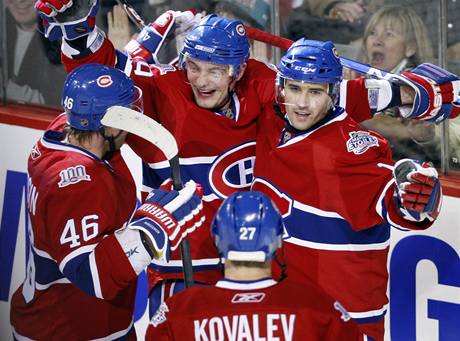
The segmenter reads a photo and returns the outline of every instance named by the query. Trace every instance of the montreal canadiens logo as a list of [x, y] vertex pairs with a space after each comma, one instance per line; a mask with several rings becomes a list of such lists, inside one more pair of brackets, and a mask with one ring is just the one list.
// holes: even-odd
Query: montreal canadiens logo
[[236, 191], [247, 190], [250, 188], [253, 178], [253, 170], [255, 159], [255, 141], [250, 141], [235, 147], [221, 154], [212, 164], [209, 173], [209, 183], [212, 189], [219, 197], [223, 198], [227, 197]]
[[236, 31], [240, 36], [244, 36], [246, 33], [244, 26], [242, 24], [238, 24], [236, 27]]
[[359, 155], [364, 153], [370, 148], [374, 146], [379, 146], [378, 139], [374, 136], [370, 135], [370, 133], [365, 131], [359, 131], [355, 132], [349, 132], [350, 137], [347, 141], [346, 146], [347, 144], [347, 151], [356, 154], [354, 155]]
[[112, 80], [110, 75], [103, 75], [97, 78], [97, 85], [100, 87], [107, 87], [113, 84], [113, 80]]

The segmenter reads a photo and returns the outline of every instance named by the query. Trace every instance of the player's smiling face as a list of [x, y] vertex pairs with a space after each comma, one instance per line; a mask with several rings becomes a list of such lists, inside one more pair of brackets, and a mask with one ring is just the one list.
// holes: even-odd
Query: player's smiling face
[[229, 98], [229, 93], [233, 88], [235, 81], [229, 65], [224, 65], [206, 62], [191, 58], [187, 58], [185, 62], [186, 64], [187, 77], [191, 85], [195, 100], [198, 106], [208, 109], [215, 109], [220, 108], [228, 102]]
[[289, 121], [293, 127], [300, 130], [304, 130], [308, 129], [325, 117], [332, 105], [332, 101], [328, 93], [328, 83], [307, 83], [291, 80], [286, 80], [284, 89], [285, 105], [286, 110]]

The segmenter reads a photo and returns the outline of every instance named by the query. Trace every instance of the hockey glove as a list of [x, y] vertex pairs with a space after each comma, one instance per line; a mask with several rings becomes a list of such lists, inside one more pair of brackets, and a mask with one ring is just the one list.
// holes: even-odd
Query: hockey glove
[[132, 58], [141, 58], [149, 63], [159, 64], [158, 57], [158, 53], [164, 42], [168, 39], [172, 38], [177, 34], [181, 33], [189, 29], [201, 20], [201, 14], [195, 14], [191, 11], [182, 12], [169, 10], [161, 15], [152, 23], [144, 27], [136, 39], [131, 41], [125, 46], [125, 50], [130, 54]]
[[67, 40], [73, 40], [86, 35], [92, 32], [95, 26], [95, 21], [96, 15], [99, 9], [99, 0], [50, 0], [37, 0], [35, 7], [43, 21], [44, 33], [45, 37], [52, 41], [63, 37]]
[[454, 118], [460, 114], [460, 99], [459, 95], [460, 89], [460, 79], [454, 74], [438, 66], [428, 63], [423, 63], [409, 72], [403, 72], [401, 78], [405, 84], [410, 86], [415, 92], [414, 102], [411, 109], [407, 108], [400, 108], [401, 116], [405, 118], [411, 118], [419, 120], [424, 120], [438, 124], [448, 118]]
[[201, 200], [196, 193], [197, 185], [192, 179], [179, 191], [168, 191], [160, 189], [154, 189], [147, 197], [145, 201], [137, 210], [134, 215], [133, 220], [128, 227], [132, 229], [141, 230], [152, 246], [154, 250], [148, 250], [157, 258], [162, 257], [169, 258], [169, 249], [173, 251], [178, 247], [183, 238], [203, 224], [205, 218], [201, 208], [203, 208]]
[[410, 159], [402, 159], [397, 162], [394, 167], [393, 174], [397, 184], [396, 197], [397, 206], [401, 214], [405, 219], [413, 221], [422, 221], [426, 218], [433, 222], [437, 217], [440, 210], [442, 199], [442, 192], [436, 169], [432, 167], [429, 163], [420, 163], [419, 161]]

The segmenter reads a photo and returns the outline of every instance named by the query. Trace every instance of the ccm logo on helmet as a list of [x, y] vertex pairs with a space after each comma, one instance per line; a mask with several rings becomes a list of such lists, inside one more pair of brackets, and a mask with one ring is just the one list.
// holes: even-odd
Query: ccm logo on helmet
[[299, 66], [293, 66], [293, 69], [297, 71], [300, 71], [304, 73], [312, 73], [316, 72], [316, 68], [305, 67]]
[[110, 75], [103, 75], [97, 78], [97, 82], [98, 86], [103, 87], [107, 87], [113, 84], [113, 80], [112, 80]]
[[212, 48], [200, 45], [196, 45], [195, 48], [196, 50], [200, 50], [205, 52], [212, 53], [217, 49], [213, 48]]

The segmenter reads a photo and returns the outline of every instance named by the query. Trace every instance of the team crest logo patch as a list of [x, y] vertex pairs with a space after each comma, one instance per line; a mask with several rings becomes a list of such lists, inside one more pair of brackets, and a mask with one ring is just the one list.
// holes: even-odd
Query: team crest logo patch
[[67, 168], [61, 171], [60, 174], [61, 179], [58, 185], [61, 188], [74, 184], [75, 184], [81, 181], [91, 181], [91, 180], [90, 176], [86, 174], [86, 171], [85, 166], [81, 165], [76, 165], [78, 166]]
[[253, 180], [253, 169], [255, 161], [255, 141], [249, 141], [228, 150], [215, 159], [210, 169], [208, 177], [212, 191], [221, 198], [225, 198], [227, 197], [236, 191], [249, 190]]
[[374, 136], [370, 135], [370, 133], [365, 131], [359, 131], [355, 132], [349, 132], [350, 137], [346, 143], [347, 147], [347, 151], [356, 154], [354, 155], [359, 155], [364, 153], [370, 148], [375, 146], [379, 146], [378, 139]]
[[102, 75], [97, 78], [97, 85], [100, 87], [107, 87], [113, 84], [113, 80], [112, 80], [110, 75]]
[[233, 296], [231, 303], [254, 303], [261, 302], [265, 297], [265, 293], [238, 293]]

